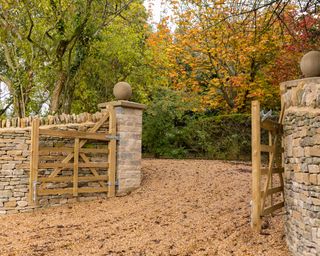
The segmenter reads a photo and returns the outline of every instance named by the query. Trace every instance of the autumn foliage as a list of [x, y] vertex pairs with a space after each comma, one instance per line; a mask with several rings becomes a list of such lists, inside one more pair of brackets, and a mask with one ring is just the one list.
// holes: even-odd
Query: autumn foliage
[[198, 98], [201, 104], [197, 111], [206, 111], [218, 113], [243, 113], [249, 111], [251, 99], [259, 99], [265, 108], [279, 110], [279, 83], [286, 80], [300, 78], [300, 73], [298, 63], [303, 53], [315, 48], [318, 44], [319, 30], [318, 26], [319, 20], [317, 16], [309, 13], [304, 13], [300, 15], [296, 6], [283, 6], [283, 12], [277, 17], [268, 7], [253, 11], [247, 11], [238, 7], [236, 1], [212, 1], [199, 0], [195, 1], [186, 1], [172, 2], [173, 18], [164, 18], [158, 26], [157, 31], [148, 38], [147, 42], [154, 55], [152, 66], [161, 77], [168, 77], [163, 85], [187, 94], [186, 101]]
[[193, 105], [189, 112], [214, 114], [249, 113], [251, 99], [259, 99], [264, 108], [279, 110], [279, 82], [301, 77], [298, 64], [302, 55], [309, 50], [318, 49], [320, 35], [318, 9], [319, 1], [312, 0], [290, 1], [268, 1], [256, 0], [250, 1], [228, 0], [175, 0], [165, 1], [168, 15], [153, 27], [148, 22], [148, 13], [141, 0], [116, 0], [112, 1], [90, 0], [67, 1], [49, 0], [39, 0], [21, 1], [13, 0], [0, 3], [0, 80], [2, 86], [6, 85], [5, 95], [0, 94], [0, 114], [24, 117], [28, 115], [42, 115], [59, 112], [75, 113], [80, 112], [94, 112], [98, 103], [113, 100], [112, 88], [117, 81], [125, 80], [132, 85], [134, 93], [133, 100], [151, 105], [155, 97], [153, 92], [163, 87], [183, 94], [186, 106]]

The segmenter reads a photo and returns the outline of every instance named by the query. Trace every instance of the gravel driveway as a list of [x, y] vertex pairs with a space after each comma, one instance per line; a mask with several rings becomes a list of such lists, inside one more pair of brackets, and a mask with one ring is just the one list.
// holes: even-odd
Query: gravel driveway
[[271, 256], [289, 256], [285, 243], [282, 218], [281, 214], [269, 220], [269, 227], [263, 231], [264, 235], [256, 235], [251, 232], [249, 213], [251, 168], [248, 164], [205, 160], [143, 160], [143, 182], [141, 188], [126, 196], [99, 201], [83, 202], [57, 207], [38, 210], [34, 212], [0, 217], [0, 255], [102, 255], [165, 255], [230, 255], [257, 256], [262, 255]]

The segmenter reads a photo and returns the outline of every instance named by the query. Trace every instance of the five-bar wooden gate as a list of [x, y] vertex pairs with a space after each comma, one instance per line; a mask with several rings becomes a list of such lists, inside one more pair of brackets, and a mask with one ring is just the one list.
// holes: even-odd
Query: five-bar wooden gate
[[[110, 106], [100, 120], [94, 124], [94, 126], [87, 131], [49, 129], [40, 127], [40, 119], [34, 119], [32, 123], [31, 138], [30, 175], [29, 192], [29, 202], [36, 204], [38, 196], [51, 195], [72, 194], [77, 197], [79, 193], [88, 193], [107, 192], [109, 197], [115, 196], [116, 158], [116, 118], [114, 108]], [[39, 142], [41, 135], [44, 140], [49, 138], [49, 140], [55, 138], [62, 141], [66, 140], [69, 146], [49, 146], [41, 147]], [[104, 155], [105, 161], [90, 161], [90, 156], [95, 154]], [[99, 147], [89, 148], [84, 146], [89, 142], [95, 141]], [[96, 182], [98, 186], [82, 186], [86, 182]], [[79, 175], [79, 169], [87, 170], [88, 173]], [[97, 131], [105, 124], [104, 132]], [[69, 170], [69, 175], [61, 174], [65, 170]], [[58, 186], [51, 186], [58, 183], [63, 184], [62, 188]], [[44, 161], [42, 156], [46, 156]], [[70, 184], [66, 188], [65, 184]], [[50, 159], [48, 163], [47, 159]]]
[[[284, 172], [282, 156], [283, 151], [282, 146], [282, 122], [284, 110], [284, 107], [282, 106], [280, 117], [278, 122], [267, 119], [265, 120], [261, 120], [260, 113], [260, 105], [259, 101], [253, 101], [252, 104], [252, 196], [251, 223], [253, 229], [259, 232], [261, 229], [261, 223], [262, 217], [271, 214], [284, 206], [284, 187], [283, 172]], [[268, 143], [261, 144], [261, 128], [265, 130], [268, 134]], [[268, 162], [264, 167], [262, 163], [261, 153], [267, 153]], [[275, 179], [274, 174], [278, 176], [278, 180]], [[270, 201], [266, 199], [270, 197]]]

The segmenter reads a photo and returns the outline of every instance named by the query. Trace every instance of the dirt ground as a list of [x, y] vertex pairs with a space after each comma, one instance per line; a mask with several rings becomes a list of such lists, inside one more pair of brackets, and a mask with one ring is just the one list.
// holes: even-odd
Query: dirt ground
[[134, 255], [138, 256], [147, 255], [246, 255], [289, 256], [285, 243], [282, 218], [281, 214], [269, 220], [269, 227], [263, 231], [263, 235], [253, 234], [250, 229], [250, 168], [249, 164], [201, 160], [143, 160], [143, 184], [139, 189], [127, 196], [99, 201], [81, 202], [65, 206], [43, 209], [33, 212], [0, 217], [0, 255]]

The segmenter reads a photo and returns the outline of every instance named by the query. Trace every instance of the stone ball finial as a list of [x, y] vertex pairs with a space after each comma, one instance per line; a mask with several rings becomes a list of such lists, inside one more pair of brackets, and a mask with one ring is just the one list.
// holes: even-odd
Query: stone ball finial
[[129, 84], [126, 82], [118, 82], [114, 87], [113, 89], [113, 93], [117, 100], [129, 100], [131, 98], [132, 94], [132, 90], [130, 84]]
[[303, 56], [300, 63], [300, 67], [302, 72], [305, 77], [319, 77], [320, 75], [320, 51], [310, 51]]

